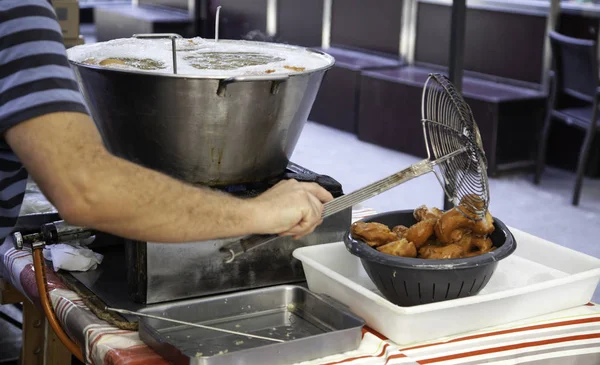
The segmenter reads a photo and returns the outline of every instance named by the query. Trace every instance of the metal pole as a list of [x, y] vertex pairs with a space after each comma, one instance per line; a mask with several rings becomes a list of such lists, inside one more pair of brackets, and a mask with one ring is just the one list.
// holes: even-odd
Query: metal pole
[[[449, 78], [455, 87], [457, 91], [462, 92], [463, 68], [463, 62], [465, 49], [466, 7], [466, 0], [453, 0], [451, 14], [450, 37], [449, 62]], [[453, 204], [444, 195], [444, 211], [452, 208]], [[449, 190], [450, 195], [454, 195], [453, 191]]]
[[266, 21], [266, 32], [268, 36], [273, 37], [277, 35], [277, 25], [278, 20], [277, 11], [277, 0], [267, 0]]
[[551, 69], [552, 61], [552, 57], [550, 43], [548, 35], [550, 31], [556, 31], [558, 26], [560, 11], [560, 0], [551, 0], [546, 24], [546, 31], [544, 43], [544, 48], [542, 84], [542, 91], [549, 92], [549, 72]]
[[332, 17], [332, 12], [333, 0], [323, 0], [323, 8], [322, 31], [322, 36], [321, 47], [326, 50], [330, 48], [331, 25]]
[[400, 57], [406, 61], [410, 65], [414, 65], [414, 51], [416, 39], [417, 17], [418, 5], [416, 0], [404, 0], [403, 3], [401, 24], [400, 37]]
[[466, 0], [454, 0], [453, 2], [451, 14], [449, 62], [449, 76], [450, 80], [458, 91], [462, 91], [463, 66], [465, 37], [466, 19]]

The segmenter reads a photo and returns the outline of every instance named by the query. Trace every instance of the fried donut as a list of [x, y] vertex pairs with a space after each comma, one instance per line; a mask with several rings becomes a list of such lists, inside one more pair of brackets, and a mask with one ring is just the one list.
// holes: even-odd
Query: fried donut
[[485, 218], [480, 220], [476, 221], [469, 220], [469, 227], [473, 233], [479, 236], [483, 236], [491, 234], [495, 230], [493, 218], [489, 212], [486, 212]]
[[373, 222], [368, 223], [359, 221], [353, 224], [351, 228], [351, 234], [357, 238], [364, 240], [369, 246], [373, 247], [377, 247], [388, 243], [394, 241], [398, 239], [397, 235], [390, 230], [389, 227], [381, 223]]
[[391, 229], [386, 225], [374, 222], [370, 223], [360, 222], [353, 224], [351, 231], [354, 236], [363, 240], [370, 246], [385, 254], [406, 257], [415, 257], [425, 259], [452, 259], [477, 256], [496, 250], [489, 236], [494, 230], [494, 219], [487, 210], [483, 219], [474, 216], [474, 211], [462, 209], [465, 205], [478, 209], [485, 208], [485, 201], [475, 195], [463, 197], [459, 206], [445, 212], [435, 208], [429, 208], [423, 204], [411, 213], [418, 222], [410, 226], [398, 225]]
[[403, 238], [405, 233], [408, 229], [409, 228], [403, 225], [397, 225], [399, 226], [395, 226], [392, 230], [392, 232], [396, 234], [399, 239], [401, 239]]
[[485, 252], [489, 251], [492, 248], [493, 244], [490, 238], [488, 237], [483, 237], [473, 236], [471, 240], [471, 246], [475, 248], [480, 251]]
[[427, 240], [434, 234], [434, 230], [436, 223], [436, 219], [427, 219], [429, 220], [424, 220], [417, 223], [407, 229], [403, 236], [405, 238], [409, 241], [413, 243], [417, 249], [424, 245]]
[[475, 194], [468, 194], [463, 197], [460, 202], [459, 205], [468, 209], [469, 210], [471, 210], [471, 207], [477, 209], [483, 209], [485, 206], [485, 201], [479, 196]]
[[465, 250], [465, 257], [471, 257], [480, 255], [494, 250], [493, 243], [489, 237], [471, 236], [470, 238], [470, 242], [469, 246]]
[[419, 249], [419, 257], [427, 259], [451, 259], [462, 258], [464, 255], [463, 247], [457, 244], [450, 244], [445, 246], [431, 245], [425, 245]]
[[486, 212], [485, 219], [474, 221], [464, 216], [460, 211], [454, 208], [443, 214], [436, 224], [435, 231], [437, 237], [441, 242], [446, 244], [455, 243], [460, 240], [465, 233], [470, 231], [476, 235], [483, 236], [490, 234], [494, 231], [494, 223], [493, 218], [489, 212]]
[[99, 64], [103, 66], [116, 64], [119, 65], [125, 65], [125, 62], [121, 60], [108, 58], [109, 59], [104, 59], [104, 60], [99, 62]]
[[480, 216], [475, 216], [471, 213], [473, 208], [478, 209], [482, 209], [485, 207], [485, 203], [483, 199], [475, 194], [470, 194], [463, 197], [460, 202], [458, 206], [462, 207], [461, 212], [465, 214], [469, 218], [471, 218], [471, 222], [468, 227], [476, 234], [482, 236], [492, 233], [494, 231], [493, 218], [487, 210], [484, 219], [480, 219]]
[[467, 229], [470, 220], [464, 216], [461, 212], [455, 209], [451, 209], [443, 214], [437, 222], [435, 226], [435, 232], [436, 236], [442, 243], [447, 244], [455, 243], [460, 240]]
[[417, 255], [417, 250], [414, 244], [410, 242], [405, 239], [394, 241], [386, 244], [382, 246], [377, 247], [377, 250], [383, 253], [396, 256], [408, 257], [415, 258]]
[[496, 248], [497, 247], [493, 247], [485, 251], [480, 251], [476, 250], [465, 254], [464, 257], [467, 258], [478, 256], [494, 251]]
[[416, 220], [420, 222], [421, 221], [429, 219], [438, 219], [442, 216], [443, 212], [439, 209], [435, 207], [429, 209], [426, 205], [422, 205], [414, 210], [413, 215]]
[[304, 71], [306, 68], [304, 67], [290, 66], [284, 65], [286, 66], [282, 66], [286, 69], [298, 72]]
[[473, 250], [472, 246], [473, 246], [472, 240], [472, 236], [469, 232], [464, 232], [461, 238], [455, 243], [457, 244], [463, 248], [464, 253], [467, 253], [472, 251]]

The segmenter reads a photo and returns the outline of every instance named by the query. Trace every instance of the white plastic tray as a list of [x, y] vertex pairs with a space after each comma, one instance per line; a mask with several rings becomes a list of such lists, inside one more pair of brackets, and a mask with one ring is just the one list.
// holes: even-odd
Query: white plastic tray
[[400, 345], [404, 345], [441, 338], [575, 307], [589, 302], [600, 280], [600, 259], [595, 258], [536, 237], [509, 227], [517, 242], [517, 249], [512, 255], [501, 261], [487, 286], [476, 296], [411, 307], [395, 306], [381, 295], [364, 270], [359, 259], [347, 252], [343, 242], [304, 247], [294, 251], [293, 255], [302, 262], [310, 291], [325, 293], [349, 306], [352, 312], [362, 317], [370, 327]]

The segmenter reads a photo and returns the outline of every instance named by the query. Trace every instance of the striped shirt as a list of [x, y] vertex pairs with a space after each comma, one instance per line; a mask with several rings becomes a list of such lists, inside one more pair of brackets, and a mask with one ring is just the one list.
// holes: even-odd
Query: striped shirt
[[75, 76], [69, 64], [63, 42], [62, 33], [52, 6], [47, 0], [0, 0], [0, 240], [10, 234], [16, 223], [21, 207], [28, 177], [28, 173], [6, 142], [3, 136], [8, 129], [24, 121], [47, 114], [57, 112], [87, 112], [83, 97], [80, 93]]

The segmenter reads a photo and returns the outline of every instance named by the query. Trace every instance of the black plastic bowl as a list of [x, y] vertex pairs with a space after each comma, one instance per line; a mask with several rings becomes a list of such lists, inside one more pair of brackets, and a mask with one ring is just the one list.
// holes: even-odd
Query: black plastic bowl
[[[367, 245], [364, 241], [353, 238], [349, 230], [343, 238], [347, 249], [350, 253], [360, 258], [363, 266], [369, 276], [384, 297], [394, 304], [401, 306], [411, 306], [430, 303], [471, 296], [477, 294], [486, 286], [493, 274], [499, 261], [511, 255], [516, 249], [515, 239], [504, 223], [494, 217], [495, 231], [490, 235], [493, 245], [497, 248], [492, 252], [469, 258], [437, 260], [399, 257], [382, 253]], [[372, 216], [361, 221], [382, 223], [392, 228], [397, 225], [404, 225], [409, 227], [417, 222], [413, 216], [413, 210], [402, 210], [389, 212]]]

